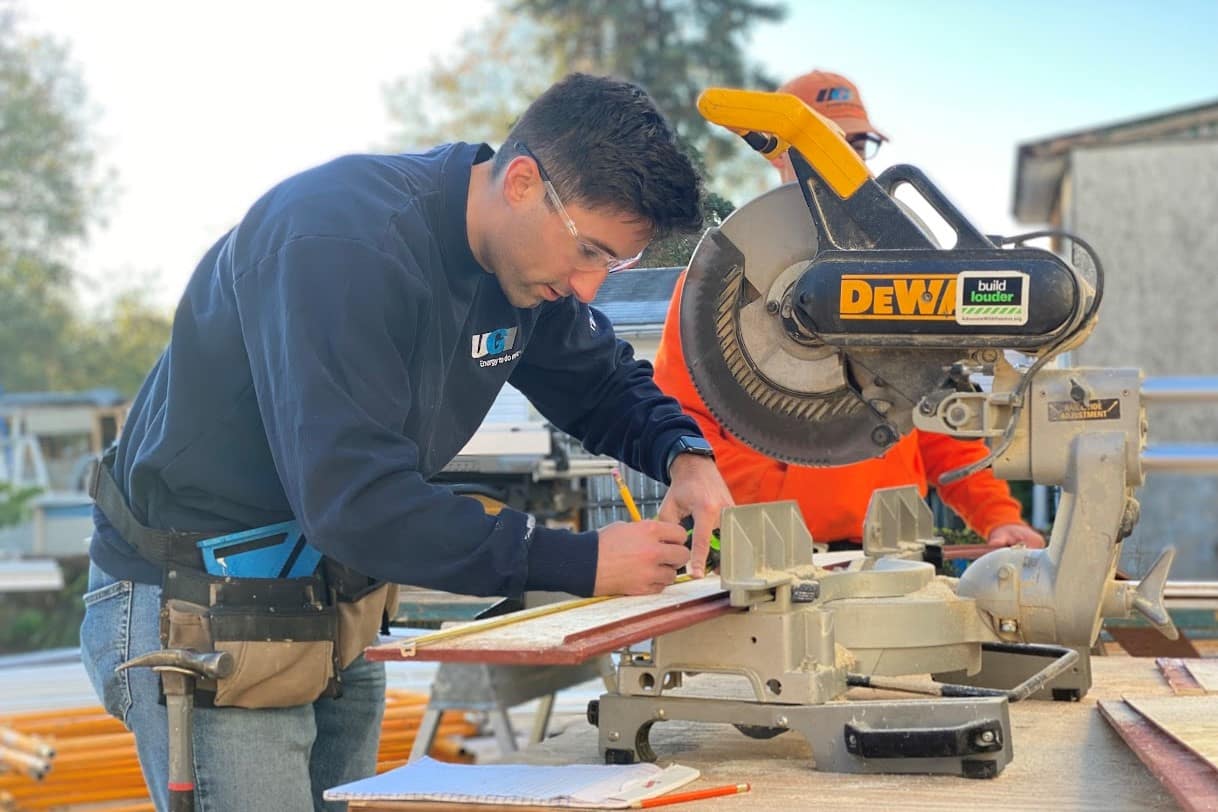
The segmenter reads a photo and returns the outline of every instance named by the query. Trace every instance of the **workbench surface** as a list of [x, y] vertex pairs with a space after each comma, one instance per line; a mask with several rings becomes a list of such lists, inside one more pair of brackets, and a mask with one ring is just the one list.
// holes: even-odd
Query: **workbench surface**
[[[703, 776], [690, 789], [746, 782], [754, 787], [749, 794], [699, 802], [687, 808], [714, 810], [882, 810], [1047, 810], [1051, 809], [1130, 810], [1177, 809], [1175, 802], [1098, 713], [1096, 700], [1143, 696], [1171, 696], [1171, 691], [1152, 659], [1114, 656], [1092, 658], [1094, 686], [1080, 703], [1026, 701], [1010, 705], [1014, 759], [996, 779], [980, 780], [943, 776], [837, 774], [817, 772], [809, 766], [810, 750], [805, 740], [793, 731], [769, 740], [751, 740], [729, 726], [672, 721], [654, 724], [650, 739], [661, 764], [674, 762], [699, 768]], [[599, 763], [596, 729], [580, 723], [553, 737], [503, 760], [535, 764]], [[422, 810], [435, 807], [422, 804], [351, 804], [351, 810]], [[499, 808], [479, 805], [462, 808], [479, 811]]]

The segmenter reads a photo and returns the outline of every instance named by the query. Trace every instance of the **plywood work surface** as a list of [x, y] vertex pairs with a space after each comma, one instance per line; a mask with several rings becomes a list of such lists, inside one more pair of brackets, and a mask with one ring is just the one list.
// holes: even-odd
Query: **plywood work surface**
[[672, 585], [657, 595], [617, 597], [504, 624], [507, 617], [471, 623], [465, 633], [412, 647], [409, 640], [373, 647], [365, 651], [370, 660], [430, 660], [454, 662], [480, 662], [501, 664], [570, 665], [710, 618], [731, 610], [717, 576]]
[[[1173, 799], [1097, 712], [1098, 699], [1118, 699], [1123, 695], [1170, 696], [1170, 689], [1150, 658], [1099, 657], [1092, 660], [1094, 688], [1080, 703], [1026, 701], [1011, 705], [1014, 758], [1001, 775], [988, 781], [945, 776], [873, 775], [821, 773], [812, 768], [810, 747], [795, 732], [767, 740], [750, 739], [728, 726], [671, 721], [654, 724], [650, 740], [662, 763], [674, 762], [700, 768], [703, 777], [690, 789], [749, 781], [753, 788], [750, 794], [701, 802], [697, 808], [721, 810], [838, 810], [866, 812], [881, 810], [1103, 810], [1177, 810]], [[599, 763], [596, 729], [581, 721], [554, 738], [515, 754], [508, 760], [529, 763]], [[851, 696], [875, 695], [860, 690]], [[405, 805], [391, 808], [416, 809]]]

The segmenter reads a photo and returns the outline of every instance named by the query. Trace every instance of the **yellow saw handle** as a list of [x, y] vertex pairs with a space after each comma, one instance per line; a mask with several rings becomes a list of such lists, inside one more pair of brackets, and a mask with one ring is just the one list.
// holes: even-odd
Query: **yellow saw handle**
[[700, 95], [697, 104], [699, 112], [709, 121], [743, 135], [752, 132], [768, 133], [778, 140], [760, 151], [768, 158], [778, 157], [789, 147], [794, 147], [839, 197], [845, 199], [853, 195], [871, 176], [863, 161], [846, 141], [840, 128], [834, 123], [813, 110], [797, 97], [790, 94], [723, 88], [708, 88]]

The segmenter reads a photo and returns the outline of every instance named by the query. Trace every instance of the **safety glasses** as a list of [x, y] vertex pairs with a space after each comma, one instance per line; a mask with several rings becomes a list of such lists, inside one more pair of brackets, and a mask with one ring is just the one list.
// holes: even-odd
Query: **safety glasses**
[[516, 141], [515, 146], [519, 151], [533, 160], [537, 166], [549, 202], [562, 219], [567, 230], [576, 241], [579, 247], [582, 266], [588, 269], [613, 273], [635, 267], [641, 258], [643, 251], [630, 258], [618, 258], [596, 245], [582, 238], [575, 224], [567, 212], [548, 174], [535, 154], [522, 142]]
[[883, 141], [879, 137], [869, 133], [859, 133], [847, 137], [848, 144], [865, 160], [869, 160], [875, 157]]

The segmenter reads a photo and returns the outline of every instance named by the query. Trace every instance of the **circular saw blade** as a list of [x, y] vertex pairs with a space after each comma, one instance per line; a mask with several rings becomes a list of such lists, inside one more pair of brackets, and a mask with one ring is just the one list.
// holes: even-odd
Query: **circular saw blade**
[[878, 456], [891, 447], [908, 427], [899, 429], [870, 407], [860, 394], [871, 375], [833, 347], [795, 340], [783, 326], [780, 299], [817, 253], [816, 232], [799, 187], [791, 183], [760, 196], [731, 214], [719, 228], [708, 231], [693, 254], [685, 283], [680, 318], [682, 345], [691, 376], [704, 402], [725, 429], [756, 450], [786, 462], [814, 466], [844, 465]]

